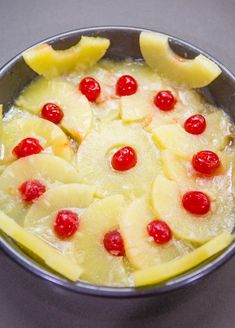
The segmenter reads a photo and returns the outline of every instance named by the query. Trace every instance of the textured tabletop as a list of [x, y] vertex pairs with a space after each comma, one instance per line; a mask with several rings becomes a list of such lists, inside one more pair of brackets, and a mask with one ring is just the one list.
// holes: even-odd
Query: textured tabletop
[[[50, 284], [32, 275], [20, 267], [0, 250], [0, 328], [87, 328], [94, 327], [153, 328], [231, 328], [235, 327], [235, 258], [200, 283], [168, 295], [155, 298], [132, 300], [114, 300], [96, 299], [70, 293], [56, 286]], [[205, 50], [218, 59], [235, 73], [235, 0], [147, 0], [143, 1], [137, 0], [21, 0], [0, 0], [0, 65], [2, 65], [20, 51], [40, 40], [61, 32], [82, 27], [106, 25], [123, 25], [136, 26], [159, 30], [186, 40]]]

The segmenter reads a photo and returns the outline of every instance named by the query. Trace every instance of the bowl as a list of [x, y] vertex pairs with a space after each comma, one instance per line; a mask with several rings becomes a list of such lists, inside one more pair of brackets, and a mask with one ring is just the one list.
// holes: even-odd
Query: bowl
[[[71, 291], [83, 294], [106, 297], [129, 298], [158, 295], [184, 287], [197, 281], [218, 268], [232, 257], [235, 252], [235, 241], [224, 251], [198, 266], [187, 272], [168, 281], [152, 286], [137, 288], [128, 287], [126, 288], [98, 286], [83, 282], [73, 283], [57, 275], [31, 258], [25, 253], [20, 248], [13, 240], [4, 234], [0, 234], [0, 246], [10, 257], [22, 266], [36, 275], [55, 284], [59, 285]], [[139, 47], [139, 33], [147, 29], [127, 27], [107, 26], [109, 27], [95, 27], [76, 30], [57, 35], [39, 43], [49, 43], [56, 49], [65, 49], [75, 44], [82, 35], [108, 37], [111, 41], [111, 45], [105, 58], [119, 60], [129, 57], [136, 59], [142, 59]], [[235, 78], [232, 73], [219, 62], [203, 51], [187, 42], [181, 40], [175, 37], [170, 36], [170, 46], [177, 54], [187, 58], [193, 58], [201, 53], [213, 60], [222, 69], [222, 74], [207, 87], [200, 90], [209, 102], [214, 104], [226, 111], [233, 121], [235, 121]], [[19, 93], [36, 75], [24, 62], [21, 52], [0, 69], [0, 103], [3, 104], [5, 113], [9, 109], [14, 100]]]

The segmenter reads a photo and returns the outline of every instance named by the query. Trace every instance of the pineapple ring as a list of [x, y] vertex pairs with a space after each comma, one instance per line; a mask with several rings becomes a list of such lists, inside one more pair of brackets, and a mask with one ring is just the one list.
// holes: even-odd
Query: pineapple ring
[[209, 190], [213, 195], [218, 192], [221, 192], [221, 189], [225, 189], [224, 190], [223, 194], [231, 192], [226, 190], [226, 186], [231, 180], [231, 175], [232, 159], [230, 154], [222, 153], [218, 154], [221, 162], [221, 166], [214, 175], [210, 177], [201, 175], [196, 172], [193, 168], [191, 162], [183, 159], [175, 154], [169, 150], [165, 150], [161, 152], [161, 159], [164, 173], [169, 179], [173, 180], [177, 183], [181, 190], [185, 192], [189, 190], [195, 190], [199, 189], [206, 192]]
[[111, 230], [118, 228], [119, 224], [119, 220], [124, 207], [124, 201], [122, 195], [114, 195], [97, 201], [90, 205], [86, 211], [81, 215], [80, 230], [81, 234], [77, 240], [76, 252], [78, 257], [82, 259], [83, 272], [80, 279], [100, 285], [113, 286], [129, 286], [131, 282], [129, 274], [129, 269], [125, 257], [119, 256], [112, 256], [106, 251], [103, 245], [103, 239], [105, 234]]
[[44, 242], [32, 233], [28, 232], [19, 225], [11, 218], [1, 211], [0, 212], [0, 229], [22, 246], [28, 251], [29, 251], [30, 255], [34, 254], [38, 258], [42, 259], [47, 266], [57, 272], [69, 279], [73, 281], [77, 281], [81, 274], [82, 269], [74, 260], [71, 256], [59, 253], [54, 247]]
[[184, 255], [193, 250], [192, 246], [174, 238], [165, 245], [157, 245], [149, 236], [147, 232], [147, 224], [152, 221], [154, 217], [154, 215], [146, 199], [144, 198], [140, 198], [134, 200], [126, 209], [120, 221], [120, 230], [124, 240], [127, 258], [133, 267], [137, 269], [144, 269], [158, 264], [167, 262], [171, 260]]
[[3, 133], [2, 140], [4, 151], [4, 156], [0, 163], [4, 164], [13, 161], [15, 158], [12, 152], [13, 148], [23, 139], [29, 137], [33, 137], [38, 138], [43, 148], [50, 148], [55, 155], [67, 160], [72, 160], [73, 152], [69, 141], [67, 137], [61, 129], [57, 126], [49, 121], [37, 117], [25, 115], [24, 117], [12, 119], [12, 120], [4, 122], [3, 129]]
[[140, 47], [142, 55], [146, 63], [160, 74], [165, 76], [171, 80], [175, 81], [180, 84], [186, 85], [190, 88], [194, 88], [205, 87], [220, 75], [221, 69], [211, 60], [201, 54], [192, 60], [186, 59], [182, 59], [175, 55], [169, 46], [167, 36], [160, 33], [145, 32], [141, 32], [140, 37]]
[[35, 72], [48, 78], [50, 78], [68, 73], [74, 70], [84, 70], [92, 66], [103, 57], [109, 46], [111, 42], [107, 39], [98, 37], [86, 37], [82, 36], [80, 41], [74, 46], [68, 49], [64, 50], [54, 50], [51, 45], [46, 44], [42, 44], [27, 50], [23, 53], [23, 57], [28, 66], [35, 71]]
[[[87, 185], [71, 184], [56, 187], [48, 191], [34, 204], [30, 208], [25, 218], [24, 225], [27, 231], [34, 233], [48, 243], [52, 244], [55, 248], [65, 255], [69, 255], [77, 260], [83, 268], [83, 272], [80, 278], [94, 283], [108, 285], [129, 285], [127, 270], [123, 257], [115, 257], [109, 254], [105, 249], [102, 243], [103, 237], [106, 232], [118, 226], [119, 217], [123, 209], [124, 203], [123, 197], [119, 195], [112, 196], [91, 203], [94, 199], [95, 188]], [[55, 214], [57, 211], [65, 208], [69, 208], [79, 213], [79, 230], [73, 237], [68, 240], [60, 240], [54, 233], [52, 227]]]
[[56, 213], [62, 209], [71, 209], [80, 215], [83, 210], [91, 204], [94, 199], [95, 193], [95, 187], [73, 183], [58, 186], [49, 190], [42, 195], [39, 200], [32, 205], [25, 216], [24, 222], [24, 226], [27, 231], [31, 232], [53, 246], [59, 251], [64, 254], [70, 255], [74, 260], [76, 257], [74, 244], [80, 233], [79, 231], [72, 237], [66, 240], [62, 240], [56, 236], [53, 230], [53, 224]]
[[205, 244], [179, 259], [173, 260], [168, 263], [163, 263], [159, 265], [153, 266], [146, 269], [137, 271], [133, 273], [134, 281], [136, 286], [142, 286], [156, 284], [176, 276], [191, 269], [196, 266], [205, 261], [209, 258], [225, 249], [233, 241], [233, 237], [231, 234], [224, 232], [217, 236], [212, 239]]
[[27, 87], [23, 91], [16, 101], [16, 105], [23, 109], [32, 113], [40, 115], [40, 111], [44, 104], [52, 102], [60, 106], [64, 114], [64, 116], [60, 124], [63, 129], [67, 131], [76, 141], [80, 142], [88, 132], [90, 129], [92, 121], [92, 111], [89, 103], [86, 97], [79, 92], [74, 85], [61, 79], [46, 80], [45, 78], [38, 78]]
[[71, 183], [79, 181], [78, 175], [74, 167], [66, 161], [58, 157], [47, 154], [36, 154], [38, 155], [33, 155], [19, 159], [11, 164], [5, 169], [0, 177], [0, 207], [4, 211], [18, 222], [21, 223], [29, 206], [23, 202], [18, 191], [18, 187], [25, 181], [33, 179], [38, 179], [49, 188], [56, 186], [62, 183]]
[[37, 221], [48, 216], [52, 213], [64, 208], [77, 208], [79, 209], [88, 207], [94, 199], [95, 193], [95, 186], [84, 185], [76, 183], [71, 183], [69, 184], [61, 185], [51, 189], [44, 193], [39, 200], [32, 205], [28, 211], [25, 217], [24, 222], [24, 227], [28, 228], [34, 226], [34, 224], [37, 224]]
[[235, 222], [235, 215], [233, 212], [233, 199], [231, 193], [228, 193], [226, 200], [226, 206], [224, 203], [224, 190], [231, 190], [230, 179], [227, 182], [221, 186], [221, 190], [217, 192], [217, 199], [211, 199], [212, 203], [212, 209], [206, 216], [200, 216], [192, 215], [185, 210], [181, 204], [182, 196], [180, 190], [175, 181], [171, 181], [162, 175], [159, 175], [155, 180], [152, 191], [152, 201], [154, 212], [156, 215], [164, 219], [169, 225], [176, 236], [181, 239], [187, 240], [194, 243], [201, 244], [206, 242], [212, 238], [223, 232], [232, 232]]
[[[195, 114], [204, 113], [205, 110], [203, 104], [202, 98], [196, 91], [192, 90], [189, 91], [182, 88], [173, 89], [166, 86], [166, 88], [172, 92], [176, 99], [176, 102], [173, 110], [167, 111], [163, 111], [158, 108], [153, 104], [152, 118], [145, 128], [147, 131], [152, 132], [156, 128], [163, 125], [172, 124], [177, 123], [183, 126], [186, 119]], [[156, 90], [151, 96], [152, 104], [155, 94], [156, 96]], [[163, 89], [157, 89], [157, 91], [161, 91]]]
[[[77, 156], [77, 166], [79, 178], [82, 183], [91, 184], [95, 184], [105, 195], [114, 194], [123, 194], [129, 198], [142, 195], [149, 192], [150, 187], [157, 172], [161, 170], [159, 158], [159, 152], [140, 126], [136, 125], [125, 125], [118, 121], [114, 121], [101, 127], [99, 131], [92, 131], [81, 144]], [[118, 172], [111, 168], [110, 159], [113, 151], [123, 145], [132, 147], [137, 152], [137, 163], [135, 167], [125, 172]]]
[[229, 139], [229, 129], [228, 131], [229, 124], [227, 116], [221, 110], [216, 112], [212, 113], [205, 116], [207, 124], [205, 132], [200, 135], [193, 135], [187, 132], [178, 124], [170, 124], [161, 126], [157, 128], [152, 130], [153, 139], [157, 146], [161, 149], [168, 149], [174, 152], [183, 157], [190, 159], [193, 154], [199, 151], [204, 149], [217, 151], [218, 150], [223, 150], [228, 143]]

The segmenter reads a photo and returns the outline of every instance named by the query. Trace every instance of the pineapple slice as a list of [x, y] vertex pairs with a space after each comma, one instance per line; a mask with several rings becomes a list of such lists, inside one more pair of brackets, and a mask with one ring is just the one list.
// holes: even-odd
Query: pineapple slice
[[28, 229], [38, 222], [42, 218], [48, 217], [52, 213], [64, 208], [77, 208], [79, 209], [88, 207], [94, 199], [95, 195], [95, 187], [76, 183], [67, 184], [58, 186], [49, 190], [42, 195], [40, 199], [31, 206], [26, 215], [24, 221], [24, 227]]
[[170, 49], [168, 42], [168, 36], [159, 33], [143, 32], [140, 35], [140, 47], [142, 55], [146, 63], [160, 74], [180, 84], [186, 85], [190, 88], [194, 88], [205, 87], [218, 77], [221, 73], [221, 69], [212, 61], [203, 55], [201, 54], [192, 60], [180, 58]]
[[64, 116], [60, 124], [62, 128], [68, 132], [76, 140], [80, 142], [88, 132], [91, 126], [92, 120], [92, 111], [87, 98], [78, 91], [75, 86], [68, 82], [57, 79], [47, 80], [44, 78], [38, 78], [25, 88], [19, 97], [16, 101], [17, 106], [34, 114], [40, 115], [41, 109], [45, 103], [55, 103], [60, 106], [64, 114]]
[[19, 187], [25, 180], [38, 179], [49, 188], [59, 185], [62, 183], [69, 183], [78, 182], [79, 178], [77, 172], [73, 166], [63, 159], [47, 154], [38, 154], [22, 158], [9, 165], [4, 171], [0, 177], [0, 207], [9, 215], [21, 223], [24, 218], [25, 214], [29, 206], [22, 201], [18, 189]]
[[145, 93], [138, 92], [134, 94], [129, 96], [125, 96], [121, 97], [120, 102], [121, 113], [121, 117], [124, 123], [136, 122], [146, 120], [147, 118], [152, 116], [153, 109], [152, 106], [152, 99]]
[[26, 215], [23, 223], [26, 230], [36, 235], [54, 247], [61, 253], [70, 256], [74, 259], [76, 258], [76, 253], [75, 244], [80, 233], [78, 232], [73, 236], [68, 239], [63, 240], [57, 237], [57, 236], [54, 232], [53, 225], [57, 212], [62, 209], [70, 209], [78, 213], [79, 217], [83, 210], [91, 204], [94, 199], [95, 193], [95, 187], [91, 186], [74, 183], [75, 184], [68, 184], [59, 186], [51, 189], [42, 195], [40, 199], [31, 206]]
[[223, 150], [227, 144], [229, 140], [229, 120], [226, 114], [222, 111], [217, 111], [206, 116], [207, 126], [205, 132], [200, 135], [193, 135], [186, 132], [180, 125], [176, 124], [170, 124], [163, 126], [157, 128], [152, 131], [154, 141], [160, 149], [168, 149], [176, 153], [181, 156], [186, 158], [190, 158], [195, 153], [201, 150]]
[[105, 233], [118, 228], [119, 219], [124, 207], [124, 201], [122, 195], [114, 195], [95, 202], [81, 215], [80, 230], [80, 235], [77, 241], [77, 254], [78, 258], [82, 258], [82, 265], [84, 270], [81, 276], [81, 279], [95, 284], [109, 286], [127, 286], [131, 284], [128, 272], [128, 268], [125, 257], [113, 256], [106, 251], [103, 245], [103, 240]]
[[[176, 181], [182, 191], [195, 190], [199, 188], [206, 191], [209, 190], [214, 194], [221, 191], [223, 185], [229, 184], [229, 180], [233, 179], [231, 177], [232, 159], [230, 154], [223, 153], [219, 153], [219, 157], [221, 162], [221, 168], [217, 169], [216, 175], [210, 177], [201, 175], [196, 172], [193, 168], [191, 162], [183, 159], [176, 154], [168, 150], [161, 151], [161, 158], [164, 174], [170, 179]], [[226, 192], [231, 193], [228, 189]]]
[[80, 41], [74, 46], [68, 49], [64, 50], [54, 50], [51, 45], [47, 44], [41, 44], [31, 48], [27, 50], [23, 53], [23, 57], [25, 61], [29, 66], [33, 70], [40, 75], [50, 78], [68, 73], [75, 70], [84, 70], [92, 66], [96, 63], [103, 57], [107, 50], [111, 42], [107, 39], [98, 37], [88, 37], [82, 36]]
[[158, 175], [154, 183], [152, 191], [152, 201], [154, 212], [157, 216], [164, 219], [169, 225], [174, 233], [178, 238], [187, 240], [194, 243], [204, 243], [221, 233], [226, 231], [231, 232], [234, 226], [235, 220], [235, 215], [233, 212], [233, 201], [232, 192], [225, 193], [225, 190], [231, 190], [231, 179], [227, 179], [225, 183], [221, 185], [214, 200], [211, 196], [211, 205], [212, 209], [207, 215], [201, 216], [192, 215], [184, 209], [181, 202], [182, 196], [180, 190], [175, 181], [171, 181], [162, 175]]
[[126, 209], [120, 221], [120, 230], [124, 240], [127, 258], [133, 267], [137, 269], [142, 269], [150, 267], [154, 265], [166, 262], [183, 255], [186, 254], [194, 248], [188, 244], [174, 238], [165, 245], [157, 245], [147, 233], [147, 225], [154, 219], [154, 215], [149, 204], [145, 198], [140, 198], [134, 200]]
[[0, 163], [4, 164], [13, 161], [15, 158], [12, 152], [13, 148], [23, 139], [29, 137], [34, 137], [39, 139], [42, 146], [45, 150], [51, 149], [53, 153], [57, 156], [61, 157], [69, 161], [72, 159], [73, 153], [70, 143], [67, 137], [59, 127], [52, 123], [46, 120], [37, 117], [26, 115], [24, 117], [12, 119], [3, 123], [3, 134], [2, 139], [4, 151], [4, 156]]
[[[163, 111], [159, 109], [154, 105], [153, 106], [152, 118], [149, 123], [145, 128], [148, 131], [152, 132], [152, 130], [160, 126], [169, 124], [178, 123], [183, 126], [186, 119], [195, 114], [204, 113], [205, 109], [205, 105], [204, 105], [202, 97], [197, 92], [193, 90], [189, 90], [182, 88], [177, 88], [172, 89], [167, 86], [166, 88], [172, 92], [177, 100], [174, 109], [170, 111]], [[156, 91], [152, 96], [152, 104], [155, 95], [156, 95]], [[161, 89], [156, 90], [160, 92]]]
[[[81, 144], [77, 156], [77, 164], [78, 174], [81, 182], [87, 184], [95, 184], [102, 193], [103, 191], [105, 195], [114, 194], [123, 194], [130, 198], [141, 195], [145, 193], [149, 193], [149, 189], [157, 172], [161, 171], [159, 156], [159, 152], [154, 146], [151, 140], [139, 125], [125, 125], [118, 121], [114, 121], [100, 127], [99, 131], [92, 131]], [[127, 171], [123, 172], [115, 171], [111, 166], [110, 162], [114, 153], [123, 146], [130, 146], [137, 152], [137, 163], [135, 167]]]
[[[183, 159], [176, 154], [171, 151], [166, 149], [161, 152], [161, 158], [163, 170], [164, 174], [171, 180], [173, 180], [177, 182], [177, 183], [181, 188], [181, 190], [186, 191], [190, 189], [192, 190], [196, 190], [197, 188], [197, 178], [198, 178], [194, 172], [192, 166], [190, 162]], [[209, 179], [203, 179], [202, 177], [202, 181], [204, 180], [205, 182]]]
[[168, 279], [169, 279], [189, 270], [207, 260], [214, 255], [222, 251], [232, 242], [234, 237], [231, 234], [224, 232], [190, 253], [181, 258], [165, 263], [158, 265], [142, 270], [134, 272], [133, 274], [135, 286], [140, 286], [156, 284]]
[[33, 234], [25, 230], [20, 226], [11, 218], [1, 211], [0, 212], [0, 229], [22, 246], [27, 249], [27, 251], [35, 255], [39, 258], [51, 269], [57, 272], [63, 276], [73, 281], [77, 281], [80, 276], [82, 272], [82, 268], [72, 259], [68, 256], [59, 253], [54, 247], [49, 245], [43, 241]]

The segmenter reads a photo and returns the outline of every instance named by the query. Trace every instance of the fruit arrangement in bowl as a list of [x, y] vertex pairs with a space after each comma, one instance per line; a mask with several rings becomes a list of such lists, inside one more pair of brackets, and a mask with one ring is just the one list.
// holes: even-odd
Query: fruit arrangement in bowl
[[232, 243], [235, 220], [234, 205], [234, 127], [228, 115], [221, 109], [207, 102], [197, 89], [207, 86], [219, 76], [221, 71], [218, 65], [204, 55], [200, 55], [193, 59], [185, 59], [175, 55], [169, 46], [167, 35], [144, 31], [139, 35], [139, 45], [143, 59], [110, 60], [103, 56], [109, 52], [110, 39], [101, 37], [83, 36], [77, 44], [65, 50], [54, 50], [50, 44], [41, 44], [23, 52], [24, 61], [38, 76], [19, 93], [12, 106], [2, 118], [1, 126], [0, 193], [0, 229], [13, 239], [24, 251], [35, 257], [49, 269], [74, 282], [83, 281], [96, 285], [118, 287], [154, 285], [175, 277], [199, 265], [225, 249]]

